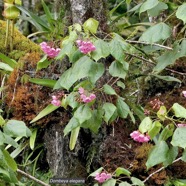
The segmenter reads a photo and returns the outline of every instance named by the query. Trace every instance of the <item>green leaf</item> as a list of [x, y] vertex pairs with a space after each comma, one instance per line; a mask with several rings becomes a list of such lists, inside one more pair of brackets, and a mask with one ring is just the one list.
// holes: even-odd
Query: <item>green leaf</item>
[[144, 2], [140, 8], [140, 13], [144, 12], [153, 8], [158, 5], [159, 1], [157, 0], [148, 0]]
[[167, 153], [167, 157], [166, 161], [163, 162], [164, 167], [168, 167], [167, 166], [172, 164], [172, 163], [176, 158], [178, 154], [178, 147], [171, 146]]
[[116, 174], [116, 176], [120, 176], [122, 174], [129, 176], [131, 175], [131, 172], [124, 168], [120, 167], [118, 167], [115, 172]]
[[158, 118], [163, 121], [165, 120], [167, 114], [167, 110], [165, 106], [161, 106], [157, 113]]
[[148, 43], [153, 43], [158, 42], [158, 41], [167, 39], [171, 34], [171, 30], [169, 26], [162, 22], [157, 24], [153, 26], [152, 26], [145, 31], [142, 35], [139, 40], [141, 41], [150, 42]]
[[110, 85], [106, 84], [103, 86], [103, 88], [105, 93], [109, 95], [117, 95], [117, 93], [115, 91]]
[[102, 123], [102, 120], [103, 114], [102, 110], [98, 109], [99, 110], [94, 110], [92, 111], [92, 115], [90, 119], [81, 124], [82, 129], [83, 128], [87, 128], [90, 129], [93, 133], [97, 134], [100, 127]]
[[81, 124], [87, 120], [89, 120], [90, 119], [92, 115], [92, 111], [91, 110], [87, 104], [83, 105], [79, 106], [81, 107], [77, 107], [79, 108], [75, 111], [74, 116], [78, 121], [80, 124]]
[[159, 142], [157, 145], [154, 146], [149, 155], [148, 159], [146, 163], [147, 169], [148, 169], [154, 166], [155, 165], [159, 164], [165, 161], [166, 161], [167, 155], [169, 148], [166, 142], [164, 141]]
[[121, 186], [133, 186], [127, 182], [122, 182], [118, 185]]
[[169, 137], [173, 135], [174, 128], [174, 124], [168, 124], [163, 130], [160, 135], [158, 141], [164, 141], [168, 139]]
[[54, 104], [50, 104], [40, 112], [30, 123], [33, 123], [44, 117], [54, 111], [59, 108], [59, 107], [52, 105]]
[[4, 138], [4, 143], [8, 145], [10, 145], [16, 148], [18, 147], [18, 143], [12, 138], [8, 135], [7, 134], [3, 134]]
[[186, 149], [184, 149], [184, 152], [182, 154], [181, 160], [185, 162], [186, 162]]
[[186, 21], [186, 12], [185, 11], [186, 7], [186, 3], [184, 3], [180, 6], [179, 6], [176, 12], [176, 16], [177, 18], [182, 20], [184, 23], [185, 25]]
[[125, 79], [126, 75], [127, 75], [129, 66], [128, 63], [125, 62], [121, 63], [117, 61], [116, 61], [112, 62], [112, 63], [109, 68], [109, 73], [114, 77], [118, 77], [124, 79]]
[[43, 79], [35, 78], [31, 78], [30, 77], [29, 82], [44, 86], [51, 88], [53, 88], [56, 83], [56, 80], [48, 79]]
[[103, 169], [103, 167], [101, 167], [89, 175], [90, 176], [94, 177], [98, 174], [96, 173], [101, 173]]
[[50, 59], [49, 61], [46, 54], [44, 57], [43, 55], [43, 57], [37, 64], [37, 66], [36, 71], [40, 70], [44, 68], [47, 68], [48, 66], [52, 61]]
[[118, 97], [116, 104], [117, 110], [119, 117], [123, 118], [127, 118], [128, 115], [130, 111], [129, 106], [125, 103], [121, 97]]
[[13, 70], [14, 69], [7, 64], [0, 62], [0, 69], [7, 71], [8, 71], [12, 72]]
[[80, 127], [77, 127], [71, 131], [70, 141], [69, 146], [70, 150], [72, 150], [76, 147], [75, 146], [79, 133]]
[[17, 137], [27, 137], [31, 136], [31, 132], [29, 128], [27, 127], [23, 121], [13, 120], [8, 120], [8, 122], [4, 125], [3, 129], [4, 133], [10, 136]]
[[32, 133], [31, 137], [30, 138], [30, 142], [29, 140], [30, 144], [30, 148], [33, 150], [35, 146], [35, 142], [37, 135], [37, 131], [38, 129], [37, 128], [33, 130]]
[[141, 133], [145, 133], [149, 131], [152, 127], [152, 121], [150, 117], [145, 117], [142, 121], [139, 126], [139, 130]]
[[67, 96], [66, 100], [66, 104], [70, 106], [70, 107], [74, 109], [74, 108], [78, 107], [79, 104], [76, 99], [77, 99], [78, 94], [76, 92], [72, 92]]
[[178, 117], [185, 118], [186, 120], [186, 109], [182, 106], [177, 103], [174, 103], [172, 107], [172, 111], [173, 110], [176, 117]]
[[106, 104], [105, 102], [103, 106], [104, 114], [103, 118], [106, 123], [108, 123], [112, 116], [113, 116], [117, 109], [115, 105], [111, 103], [106, 102]]
[[12, 154], [10, 154], [12, 158], [16, 158], [22, 151], [26, 149], [28, 145], [28, 141], [27, 141], [23, 143], [22, 143], [12, 152], [10, 153]]
[[117, 86], [122, 87], [120, 88], [125, 89], [125, 84], [121, 81], [117, 81]]
[[1, 53], [0, 54], [0, 59], [7, 64], [12, 68], [15, 68], [17, 66], [17, 62], [12, 59]]
[[185, 149], [186, 147], [186, 128], [182, 127], [178, 127], [180, 128], [176, 128], [176, 130], [175, 130], [173, 135], [172, 138], [171, 144], [174, 146], [176, 146], [181, 147]]
[[0, 129], [0, 146], [3, 145], [5, 140], [4, 137], [3, 133], [2, 133]]
[[7, 164], [13, 171], [16, 171], [17, 169], [17, 165], [14, 159], [10, 156], [9, 152], [4, 149], [3, 151], [2, 151]]
[[151, 9], [147, 10], [148, 14], [153, 17], [155, 17], [159, 15], [163, 10], [168, 9], [168, 8], [167, 4], [163, 2], [159, 2], [156, 6]]
[[96, 34], [97, 32], [98, 27], [99, 23], [98, 21], [92, 18], [89, 18], [88, 20], [84, 22], [83, 27], [83, 28], [85, 32], [89, 31], [93, 34]]
[[0, 127], [2, 127], [5, 123], [5, 122], [4, 118], [0, 115]]
[[54, 29], [53, 20], [54, 19], [49, 9], [43, 0], [41, 2], [46, 16], [47, 18], [47, 20], [50, 25], [51, 29]]
[[72, 117], [66, 126], [63, 132], [64, 132], [64, 136], [65, 136], [74, 129], [78, 127], [79, 126], [80, 126], [79, 122], [78, 121], [75, 117]]
[[101, 63], [96, 63], [92, 61], [89, 57], [85, 56], [84, 56], [78, 60], [71, 68], [64, 72], [54, 87], [54, 89], [58, 89], [62, 87], [68, 90], [76, 81], [86, 77], [90, 77], [91, 82], [94, 83], [103, 75], [104, 71], [104, 65]]
[[148, 134], [152, 140], [160, 131], [162, 126], [160, 122], [159, 121], [155, 121], [154, 123], [153, 121], [152, 127], [149, 129]]
[[182, 82], [178, 79], [170, 76], [165, 76], [155, 75], [151, 75], [154, 76], [160, 79], [167, 81], [173, 81], [181, 83]]
[[101, 185], [103, 186], [115, 186], [116, 182], [116, 180], [114, 179], [110, 179], [108, 180]]
[[24, 7], [16, 5], [16, 7], [32, 19], [28, 19], [26, 20], [30, 22], [40, 31], [50, 31], [50, 27], [49, 27], [47, 23], [46, 25], [46, 21], [45, 21], [35, 14], [30, 11], [25, 9]]
[[145, 186], [145, 184], [143, 183], [144, 182], [139, 179], [135, 177], [131, 177], [131, 180], [134, 185], [143, 186]]
[[97, 61], [102, 58], [106, 58], [110, 53], [110, 49], [108, 43], [100, 39], [96, 40], [94, 44], [96, 48], [96, 50], [92, 52], [92, 58]]

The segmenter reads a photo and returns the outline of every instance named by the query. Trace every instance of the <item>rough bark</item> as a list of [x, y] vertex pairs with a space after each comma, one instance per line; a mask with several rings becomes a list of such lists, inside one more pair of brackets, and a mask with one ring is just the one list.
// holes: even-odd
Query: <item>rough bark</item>
[[[83, 177], [87, 176], [86, 165], [86, 161], [85, 154], [87, 150], [86, 147], [91, 145], [93, 140], [95, 145], [95, 140], [88, 131], [81, 131], [78, 141], [76, 145], [75, 150], [70, 151], [68, 147], [69, 141], [69, 137], [63, 137], [63, 131], [65, 124], [64, 122], [61, 126], [59, 123], [54, 123], [45, 131], [45, 145], [47, 149], [47, 159], [50, 167], [56, 177], [70, 178], [79, 177]], [[105, 0], [69, 0], [67, 1], [61, 1], [62, 5], [66, 12], [67, 19], [70, 24], [78, 23], [82, 24], [86, 20], [91, 17], [97, 19], [100, 23], [100, 32], [107, 32], [106, 19], [106, 12], [105, 8], [106, 4]], [[96, 146], [93, 150], [97, 153], [95, 150]], [[104, 138], [100, 135], [99, 137]], [[96, 143], [98, 147], [98, 145], [100, 144]]]

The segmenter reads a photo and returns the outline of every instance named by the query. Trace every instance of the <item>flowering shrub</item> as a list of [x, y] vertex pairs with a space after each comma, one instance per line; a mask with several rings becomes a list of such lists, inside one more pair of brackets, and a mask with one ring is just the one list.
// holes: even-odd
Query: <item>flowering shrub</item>
[[97, 49], [96, 48], [93, 44], [93, 43], [89, 41], [85, 42], [87, 41], [77, 40], [76, 42], [80, 51], [84, 54], [88, 54], [88, 53], [93, 51]]

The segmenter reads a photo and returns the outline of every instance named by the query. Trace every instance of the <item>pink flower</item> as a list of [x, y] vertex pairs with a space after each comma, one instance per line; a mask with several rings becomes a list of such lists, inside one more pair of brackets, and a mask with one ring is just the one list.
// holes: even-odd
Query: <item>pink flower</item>
[[43, 50], [45, 54], [48, 54], [46, 55], [50, 58], [55, 58], [59, 53], [61, 49], [59, 48], [53, 49], [55, 48], [50, 47], [46, 42], [42, 42], [41, 44], [40, 42], [41, 49]]
[[77, 40], [76, 42], [78, 46], [80, 51], [85, 54], [86, 54], [92, 51], [96, 50], [96, 48], [93, 44], [93, 43], [89, 41], [85, 42], [87, 41]]
[[102, 173], [97, 173], [94, 179], [98, 181], [100, 183], [102, 183], [106, 181], [112, 177], [111, 174], [108, 174], [104, 172]]
[[85, 91], [84, 88], [80, 87], [78, 90], [78, 91], [80, 94], [84, 94]]
[[186, 96], [186, 91], [182, 91], [182, 92], [184, 96], [185, 98]]
[[87, 103], [91, 102], [92, 101], [96, 98], [96, 95], [92, 93], [88, 96], [84, 93], [88, 93], [87, 94], [89, 93], [85, 91], [84, 88], [80, 87], [78, 90], [78, 91], [80, 95], [80, 99], [81, 97], [82, 102]]
[[53, 104], [55, 106], [60, 106], [61, 105], [61, 101], [56, 97], [58, 96], [53, 95], [52, 98], [51, 104]]
[[177, 124], [178, 127], [186, 127], [186, 124], [184, 124], [180, 123], [182, 124]]
[[131, 138], [133, 138], [134, 141], [140, 142], [144, 143], [142, 142], [148, 142], [150, 139], [150, 135], [149, 137], [147, 133], [146, 135], [141, 133], [138, 131], [134, 131], [130, 134]]

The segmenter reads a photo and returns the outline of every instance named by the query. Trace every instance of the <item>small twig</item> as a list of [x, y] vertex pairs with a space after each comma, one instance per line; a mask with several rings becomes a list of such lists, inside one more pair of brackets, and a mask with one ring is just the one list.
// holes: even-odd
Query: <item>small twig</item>
[[[161, 168], [152, 173], [143, 181], [144, 183], [150, 179], [153, 175], [161, 171], [167, 167], [161, 167]], [[182, 157], [179, 157], [179, 158], [173, 161], [172, 164], [179, 161], [179, 159], [180, 161]]]
[[51, 186], [49, 184], [45, 183], [42, 181], [38, 179], [23, 171], [19, 169], [17, 169], [17, 172], [26, 177], [34, 181], [39, 184], [43, 185], [44, 186]]
[[[124, 53], [131, 56], [142, 60], [151, 64], [156, 65], [156, 63], [151, 60], [145, 59], [144, 57], [138, 56], [134, 54]], [[179, 74], [182, 75], [186, 75], [186, 73], [179, 72], [172, 69], [166, 67], [165, 70], [167, 70], [173, 73]]]
[[139, 41], [125, 40], [126, 42], [131, 43], [139, 44], [150, 45], [157, 46], [161, 48], [163, 48], [169, 50], [174, 50], [170, 47], [169, 47], [155, 43], [151, 43], [147, 42]]

